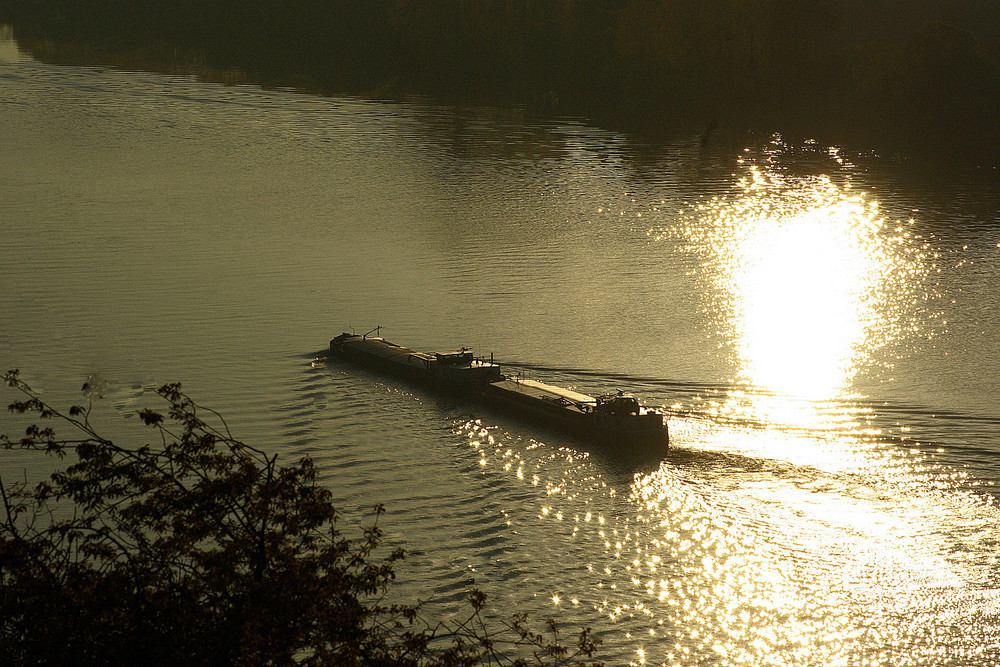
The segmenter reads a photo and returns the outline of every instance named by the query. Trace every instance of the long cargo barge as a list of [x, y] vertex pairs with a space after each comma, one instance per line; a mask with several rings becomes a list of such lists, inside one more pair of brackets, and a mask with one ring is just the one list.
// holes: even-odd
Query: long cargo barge
[[476, 357], [469, 348], [435, 353], [420, 352], [391, 342], [381, 337], [376, 329], [366, 334], [342, 333], [330, 341], [330, 354], [411, 381], [427, 385], [436, 390], [455, 393], [464, 397], [480, 400], [503, 411], [530, 418], [547, 426], [568, 430], [580, 436], [623, 448], [631, 453], [659, 455], [667, 451], [669, 444], [668, 427], [662, 414], [654, 409], [644, 407], [630, 394], [619, 392], [595, 397], [535, 380], [503, 375], [499, 364], [490, 359]]

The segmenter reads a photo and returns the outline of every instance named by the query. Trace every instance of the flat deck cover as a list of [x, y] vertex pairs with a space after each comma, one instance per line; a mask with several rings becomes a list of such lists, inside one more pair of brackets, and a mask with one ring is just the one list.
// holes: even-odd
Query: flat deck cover
[[415, 350], [403, 347], [380, 338], [367, 338], [346, 341], [343, 345], [348, 346], [361, 350], [373, 356], [384, 357], [391, 357], [403, 355], [417, 354]]
[[[439, 361], [438, 356], [414, 350], [391, 342], [379, 337], [369, 337], [367, 338], [356, 338], [344, 342], [344, 346], [360, 351], [371, 356], [391, 360], [401, 364], [428, 367], [431, 363]], [[497, 364], [476, 359], [467, 351], [463, 353], [455, 352], [443, 354], [462, 354], [461, 363], [453, 363], [449, 365], [455, 368], [480, 368], [485, 367], [500, 368]]]
[[527, 379], [509, 379], [501, 382], [494, 383], [494, 385], [508, 391], [522, 393], [537, 397], [551, 400], [561, 398], [566, 399], [572, 403], [596, 405], [596, 398], [568, 389], [546, 384], [538, 381]]

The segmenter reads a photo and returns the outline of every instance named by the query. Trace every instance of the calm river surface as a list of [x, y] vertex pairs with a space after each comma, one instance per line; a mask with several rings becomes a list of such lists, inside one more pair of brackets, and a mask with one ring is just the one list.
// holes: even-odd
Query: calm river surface
[[[499, 606], [596, 629], [610, 664], [727, 665], [990, 665], [1000, 660], [1000, 492], [1000, 191], [997, 178], [905, 169], [885, 160], [862, 164], [837, 149], [810, 143], [701, 148], [696, 137], [644, 145], [572, 118], [538, 120], [515, 112], [331, 98], [199, 82], [193, 78], [42, 64], [20, 55], [9, 38], [0, 47], [0, 360], [59, 406], [80, 401], [79, 386], [93, 372], [110, 383], [97, 421], [114, 437], [143, 441], [135, 409], [159, 406], [154, 387], [178, 380], [195, 399], [222, 412], [237, 435], [292, 460], [306, 453], [315, 459], [340, 508], [359, 523], [373, 504], [385, 502], [387, 539], [414, 552], [399, 573], [401, 594], [429, 600], [438, 614], [456, 613], [468, 588], [483, 588]], [[389, 339], [428, 351], [467, 344], [537, 378], [593, 393], [623, 387], [669, 410], [673, 452], [659, 465], [637, 466], [609, 452], [353, 368], [312, 362], [334, 334], [380, 326]], [[41, 475], [51, 463], [0, 452], [3, 476]], [[22, 424], [4, 412], [0, 430], [19, 430]]]

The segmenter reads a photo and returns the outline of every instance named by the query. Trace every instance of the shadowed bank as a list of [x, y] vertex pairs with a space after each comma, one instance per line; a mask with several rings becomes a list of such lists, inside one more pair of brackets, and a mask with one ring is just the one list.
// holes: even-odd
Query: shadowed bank
[[1000, 104], [994, 92], [1000, 85], [1000, 20], [989, 2], [926, 0], [904, 3], [833, 0], [805, 3], [784, 0], [683, 2], [679, 1], [486, 2], [383, 0], [222, 0], [211, 4], [189, 0], [13, 0], [0, 9], [0, 18], [12, 25], [20, 46], [41, 60], [197, 73], [221, 82], [249, 82], [321, 92], [361, 94], [390, 99], [429, 94], [448, 100], [524, 105], [541, 113], [562, 112], [586, 114], [614, 127], [645, 132], [709, 132], [706, 128], [783, 133], [878, 150], [901, 150], [993, 165], [1000, 146]]

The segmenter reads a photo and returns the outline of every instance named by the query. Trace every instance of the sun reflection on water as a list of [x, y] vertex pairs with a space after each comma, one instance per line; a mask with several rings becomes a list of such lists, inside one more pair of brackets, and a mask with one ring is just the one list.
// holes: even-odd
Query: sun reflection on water
[[913, 315], [920, 298], [920, 285], [928, 270], [920, 245], [907, 229], [912, 222], [892, 223], [881, 214], [878, 203], [826, 177], [790, 179], [753, 165], [735, 187], [733, 195], [698, 207], [697, 222], [684, 229], [690, 249], [702, 257], [705, 274], [714, 287], [713, 316], [731, 351], [738, 371], [734, 380], [748, 391], [736, 391], [727, 407], [735, 414], [767, 422], [820, 428], [836, 415], [817, 413], [815, 402], [852, 398], [852, 382], [859, 373], [872, 371], [877, 351], [910, 335], [920, 327]]
[[714, 312], [712, 322], [722, 334], [735, 371], [734, 382], [672, 414], [672, 453], [658, 469], [616, 479], [613, 465], [553, 449], [549, 455], [506, 445], [503, 430], [475, 426], [469, 436], [484, 464], [536, 490], [531, 513], [544, 538], [531, 543], [534, 552], [547, 548], [561, 583], [537, 594], [584, 624], [599, 627], [611, 653], [620, 663], [678, 665], [864, 665], [995, 664], [1000, 655], [1000, 587], [994, 585], [1000, 522], [995, 506], [962, 491], [917, 450], [900, 447], [878, 430], [873, 405], [856, 387], [857, 377], [880, 370], [907, 340], [935, 325], [922, 296], [930, 264], [921, 241], [909, 233], [910, 222], [889, 221], [876, 202], [827, 177], [792, 178], [750, 166], [729, 196], [708, 202], [680, 224], [687, 251], [696, 254]]
[[[989, 588], [991, 561], [979, 540], [997, 538], [996, 509], [928, 483], [905, 462], [883, 457], [884, 469], [858, 467], [859, 462], [876, 463], [878, 448], [865, 459], [860, 442], [855, 463], [814, 467], [807, 456], [804, 464], [710, 453], [742, 436], [745, 450], [767, 452], [766, 440], [781, 439], [802, 450], [824, 449], [831, 436], [716, 424], [698, 431], [687, 419], [671, 422], [678, 442], [691, 453], [678, 452], [657, 469], [614, 482], [614, 472], [598, 461], [546, 445], [536, 449], [512, 447], [504, 431], [470, 422], [461, 429], [490, 469], [538, 490], [533, 496], [543, 540], [532, 540], [532, 551], [550, 551], [558, 585], [547, 584], [539, 595], [575, 620], [598, 627], [612, 657], [631, 664], [808, 665], [946, 664], [949, 655], [968, 657], [1000, 650], [993, 624], [980, 625], [980, 618], [1000, 612], [996, 591]], [[519, 477], [514, 469], [523, 466], [533, 472]]]
[[[643, 587], [660, 626], [660, 648], [681, 660], [667, 660], [665, 664], [687, 664], [687, 658], [703, 657], [709, 645], [720, 658], [719, 664], [939, 664], [947, 652], [965, 653], [978, 641], [988, 641], [987, 651], [997, 651], [996, 637], [976, 619], [998, 612], [996, 590], [977, 590], [973, 582], [988, 579], [988, 568], [955, 554], [973, 546], [956, 543], [955, 533], [969, 528], [995, 535], [996, 511], [920, 488], [883, 489], [867, 480], [805, 472], [777, 475], [775, 470], [722, 474], [710, 484], [692, 485], [682, 473], [666, 468], [635, 480], [631, 498], [643, 512], [645, 530], [635, 530], [637, 557], [629, 573], [637, 594]], [[977, 639], [962, 637], [975, 631]]]

